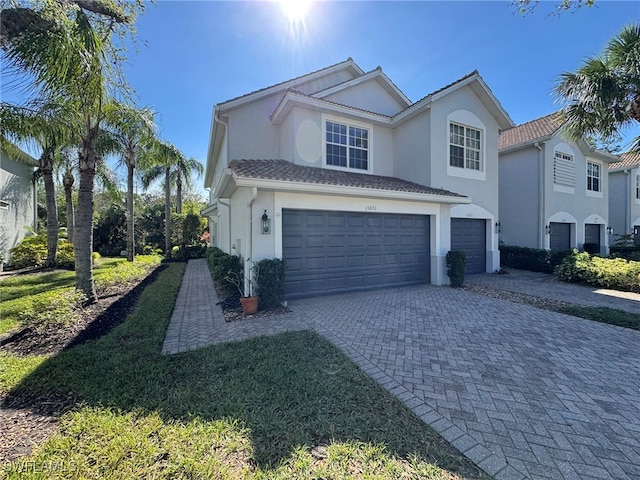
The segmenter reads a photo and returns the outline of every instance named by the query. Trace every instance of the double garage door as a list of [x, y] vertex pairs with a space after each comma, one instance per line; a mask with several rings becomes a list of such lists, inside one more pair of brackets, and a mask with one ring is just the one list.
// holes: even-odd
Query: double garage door
[[429, 216], [415, 215], [342, 212], [284, 209], [282, 218], [283, 238], [283, 257], [287, 263], [286, 296], [290, 298], [336, 293], [384, 287], [410, 285], [430, 282]]

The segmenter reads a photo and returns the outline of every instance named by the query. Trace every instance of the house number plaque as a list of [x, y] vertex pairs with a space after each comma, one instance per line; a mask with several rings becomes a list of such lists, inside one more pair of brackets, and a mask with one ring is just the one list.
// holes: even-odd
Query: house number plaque
[[365, 211], [376, 211], [377, 209], [378, 208], [374, 205], [366, 205], [365, 207]]

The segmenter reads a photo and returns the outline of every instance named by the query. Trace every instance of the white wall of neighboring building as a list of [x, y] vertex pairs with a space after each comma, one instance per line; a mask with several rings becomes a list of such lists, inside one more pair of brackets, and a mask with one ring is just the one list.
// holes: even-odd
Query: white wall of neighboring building
[[10, 263], [10, 249], [16, 246], [24, 237], [28, 227], [35, 229], [36, 216], [35, 211], [35, 189], [32, 179], [34, 167], [30, 165], [13, 160], [2, 149], [0, 160], [0, 249], [6, 263]]

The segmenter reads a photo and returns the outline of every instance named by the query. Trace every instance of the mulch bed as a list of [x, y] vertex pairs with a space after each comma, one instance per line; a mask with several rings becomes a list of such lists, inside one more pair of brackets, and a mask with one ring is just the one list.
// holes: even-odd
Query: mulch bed
[[[133, 310], [139, 297], [146, 287], [153, 282], [166, 266], [162, 265], [151, 272], [147, 277], [137, 284], [120, 284], [98, 292], [99, 298], [97, 302], [89, 306], [84, 307], [81, 321], [67, 327], [51, 325], [39, 330], [27, 328], [0, 339], [0, 350], [19, 356], [36, 355], [54, 355], [62, 351], [102, 337], [124, 321]], [[60, 415], [74, 406], [72, 399], [56, 398], [39, 405], [18, 404], [5, 394], [0, 394], [0, 439], [0, 465], [9, 463], [29, 454], [33, 447], [45, 441], [56, 429]]]

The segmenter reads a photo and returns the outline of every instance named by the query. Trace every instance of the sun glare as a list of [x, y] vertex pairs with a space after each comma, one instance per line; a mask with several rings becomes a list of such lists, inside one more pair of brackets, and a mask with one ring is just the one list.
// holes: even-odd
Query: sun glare
[[311, 6], [312, 2], [311, 0], [279, 0], [280, 7], [291, 23], [295, 23], [304, 22], [307, 14]]

